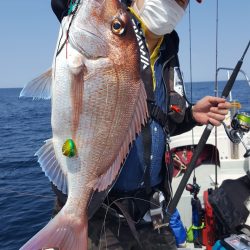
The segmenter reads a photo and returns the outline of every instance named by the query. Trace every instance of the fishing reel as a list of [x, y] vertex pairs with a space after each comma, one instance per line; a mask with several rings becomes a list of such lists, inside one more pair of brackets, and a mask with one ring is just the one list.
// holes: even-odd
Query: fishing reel
[[244, 143], [243, 138], [244, 134], [249, 132], [250, 128], [250, 115], [247, 113], [242, 112], [242, 113], [237, 112], [233, 117], [232, 121], [231, 122], [231, 129], [227, 128], [226, 124], [224, 122], [222, 123], [225, 129], [227, 135], [232, 142], [236, 144], [242, 143], [245, 149], [246, 149], [246, 153], [244, 155], [245, 158], [250, 156], [250, 149], [248, 149], [247, 145]]
[[196, 177], [194, 177], [193, 180], [193, 184], [188, 183], [186, 186], [186, 190], [190, 192], [190, 194], [194, 196], [194, 198], [197, 197], [198, 194], [200, 190], [200, 186], [196, 183]]

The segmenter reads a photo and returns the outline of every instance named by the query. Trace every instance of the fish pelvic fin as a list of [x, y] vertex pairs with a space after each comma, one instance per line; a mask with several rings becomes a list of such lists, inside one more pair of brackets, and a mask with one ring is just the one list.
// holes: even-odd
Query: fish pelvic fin
[[52, 181], [54, 185], [65, 194], [67, 194], [67, 177], [66, 170], [64, 170], [58, 161], [54, 150], [53, 139], [48, 139], [50, 140], [46, 140], [44, 145], [35, 153], [35, 156], [38, 156], [38, 161], [43, 171], [50, 181]]
[[49, 99], [51, 98], [52, 74], [52, 70], [51, 68], [36, 78], [29, 82], [27, 84], [22, 90], [19, 97], [30, 97], [34, 99]]
[[149, 115], [147, 105], [147, 97], [143, 82], [140, 79], [140, 88], [137, 101], [135, 105], [135, 108], [130, 126], [128, 132], [125, 137], [120, 149], [119, 153], [113, 163], [111, 167], [107, 170], [107, 172], [102, 175], [96, 180], [94, 182], [90, 182], [88, 185], [93, 187], [93, 189], [99, 191], [97, 192], [103, 191], [114, 184], [121, 170], [122, 165], [124, 162], [129, 152], [131, 144], [132, 144], [136, 137], [141, 131], [142, 127], [146, 122]]
[[28, 241], [25, 245], [20, 248], [20, 250], [50, 249], [71, 250], [71, 249], [78, 250], [87, 250], [88, 234], [88, 223], [87, 219], [72, 217], [74, 216], [64, 213], [63, 208], [46, 226]]

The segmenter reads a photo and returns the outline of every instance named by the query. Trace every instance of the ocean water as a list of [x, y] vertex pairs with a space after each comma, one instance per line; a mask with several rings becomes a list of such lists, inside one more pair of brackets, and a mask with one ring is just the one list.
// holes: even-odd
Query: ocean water
[[[50, 220], [54, 204], [54, 196], [51, 190], [49, 181], [42, 171], [34, 154], [43, 144], [45, 140], [51, 138], [51, 127], [50, 122], [51, 108], [50, 101], [34, 101], [29, 98], [19, 98], [20, 89], [0, 89], [0, 250], [17, 250]], [[242, 110], [250, 112], [250, 104], [249, 97], [250, 89], [247, 83], [239, 81], [235, 86], [233, 98], [239, 100], [243, 106]], [[193, 102], [206, 95], [214, 95], [214, 84], [211, 82], [193, 83], [192, 92]], [[186, 86], [187, 94], [190, 98], [190, 86]]]
[[45, 177], [34, 156], [35, 152], [43, 145], [43, 141], [51, 137], [50, 114], [50, 101], [32, 101], [32, 99], [18, 99], [20, 89], [0, 89], [0, 108], [1, 112], [0, 117], [0, 184], [0, 250], [15, 250], [20, 248], [31, 236], [45, 225], [50, 218], [54, 200], [47, 177]]

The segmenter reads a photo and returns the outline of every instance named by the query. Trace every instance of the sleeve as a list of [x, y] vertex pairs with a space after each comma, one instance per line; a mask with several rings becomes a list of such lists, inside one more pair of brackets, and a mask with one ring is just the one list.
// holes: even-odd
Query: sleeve
[[183, 121], [181, 123], [177, 123], [170, 119], [172, 118], [170, 116], [169, 121], [168, 127], [169, 125], [170, 136], [173, 136], [178, 135], [182, 133], [186, 132], [190, 130], [194, 127], [198, 125], [199, 126], [201, 126], [201, 124], [197, 123], [194, 119], [192, 113], [192, 105], [189, 105], [186, 109], [186, 110]]
[[[181, 114], [182, 118], [180, 119], [176, 119], [176, 115], [168, 115], [168, 126], [170, 134], [170, 136], [174, 136], [186, 132], [190, 130], [197, 125], [201, 125], [194, 120], [192, 113], [192, 104], [188, 104], [190, 105], [185, 109], [184, 114]], [[178, 53], [179, 47], [179, 39], [178, 35], [175, 30], [172, 33], [165, 37], [168, 42], [167, 50], [167, 54], [171, 55], [175, 53], [175, 59], [177, 59], [172, 62], [173, 63], [172, 67], [180, 66], [179, 65]], [[169, 93], [169, 97], [170, 101], [168, 102], [172, 102], [172, 100], [177, 101], [176, 105], [181, 107], [186, 104], [186, 101], [185, 92], [184, 95], [179, 98], [170, 98], [172, 97]], [[172, 73], [169, 70], [168, 74]], [[171, 78], [170, 74], [168, 77]], [[170, 86], [168, 89], [171, 90]], [[173, 75], [172, 78], [173, 80]]]

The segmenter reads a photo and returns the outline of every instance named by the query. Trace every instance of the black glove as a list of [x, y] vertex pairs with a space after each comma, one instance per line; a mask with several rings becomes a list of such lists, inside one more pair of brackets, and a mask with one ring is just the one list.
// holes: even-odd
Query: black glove
[[68, 0], [51, 0], [51, 6], [53, 11], [57, 17], [60, 22], [62, 21], [63, 17], [67, 15], [68, 9]]

